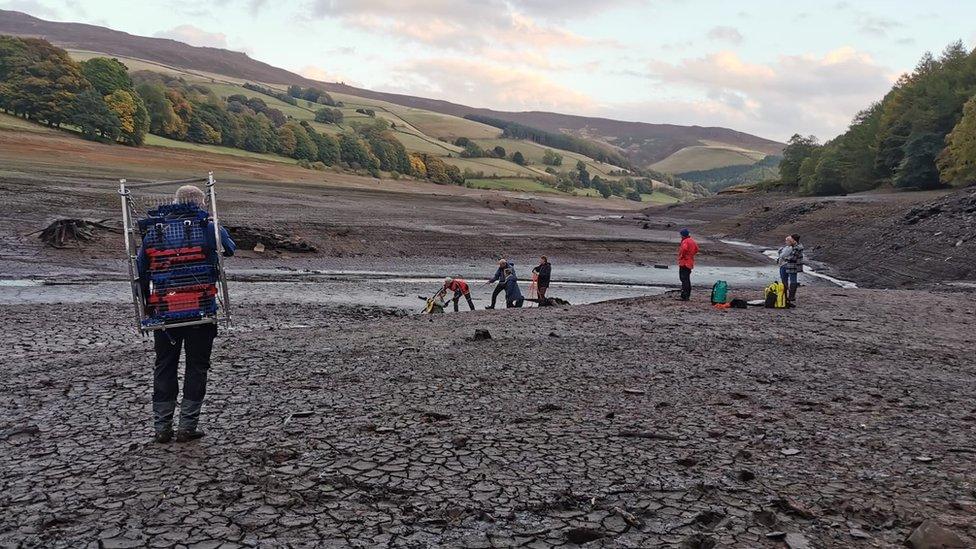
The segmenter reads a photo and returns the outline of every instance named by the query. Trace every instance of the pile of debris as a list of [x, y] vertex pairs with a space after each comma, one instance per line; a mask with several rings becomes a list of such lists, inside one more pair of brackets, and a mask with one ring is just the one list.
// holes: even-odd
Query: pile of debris
[[238, 226], [225, 226], [238, 248], [252, 250], [257, 252], [274, 251], [283, 251], [301, 253], [314, 253], [318, 251], [317, 247], [300, 237], [293, 235], [278, 233], [268, 229]]
[[104, 224], [110, 219], [97, 221], [81, 219], [61, 219], [53, 222], [40, 232], [39, 238], [46, 244], [55, 248], [62, 249], [69, 247], [69, 243], [73, 242], [76, 246], [80, 246], [82, 242], [88, 242], [96, 239], [98, 231], [107, 231], [117, 233], [123, 233], [121, 228]]
[[913, 225], [928, 219], [942, 216], [957, 217], [962, 218], [967, 225], [976, 220], [976, 190], [968, 192], [950, 194], [936, 201], [913, 208], [906, 213], [903, 218], [903, 224]]

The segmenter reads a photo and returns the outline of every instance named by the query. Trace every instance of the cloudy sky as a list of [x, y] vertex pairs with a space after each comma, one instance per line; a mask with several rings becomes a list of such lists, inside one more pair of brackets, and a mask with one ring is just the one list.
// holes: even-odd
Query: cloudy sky
[[505, 110], [549, 110], [646, 122], [724, 126], [783, 141], [796, 131], [828, 138], [842, 132], [857, 111], [882, 96], [901, 72], [910, 71], [924, 51], [940, 52], [952, 40], [963, 39], [970, 48], [976, 44], [976, 2], [874, 0], [813, 2], [692, 0], [269, 0], [143, 0], [136, 2], [92, 0], [0, 0], [0, 8], [21, 10], [46, 19], [92, 23], [140, 35], [170, 37], [193, 44], [242, 50], [254, 58], [315, 78]]

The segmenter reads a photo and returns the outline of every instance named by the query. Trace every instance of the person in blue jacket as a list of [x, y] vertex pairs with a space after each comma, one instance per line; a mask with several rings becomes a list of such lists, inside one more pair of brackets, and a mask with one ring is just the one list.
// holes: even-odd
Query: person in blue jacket
[[487, 281], [484, 285], [489, 285], [493, 283], [497, 283], [493, 291], [492, 296], [491, 305], [484, 307], [487, 309], [495, 309], [497, 298], [502, 292], [506, 290], [506, 278], [505, 271], [510, 270], [513, 276], [515, 273], [515, 264], [503, 258], [498, 260], [498, 266], [492, 278]]
[[505, 269], [505, 276], [506, 308], [521, 308], [524, 302], [524, 298], [518, 285], [517, 279], [514, 273], [511, 269]]
[[[165, 443], [174, 438], [173, 420], [179, 391], [178, 380], [178, 367], [182, 346], [185, 350], [185, 372], [178, 430], [174, 432], [177, 442], [185, 442], [201, 438], [205, 434], [197, 428], [205, 394], [213, 344], [217, 331], [216, 323], [154, 330], [154, 344], [155, 356], [153, 387], [153, 416], [156, 442]], [[185, 185], [176, 190], [175, 203], [192, 203], [205, 209], [205, 196], [202, 190], [192, 185]], [[149, 261], [143, 245], [138, 254], [137, 263], [144, 296], [148, 296], [149, 279]], [[218, 265], [218, 249], [211, 221], [205, 232], [208, 258], [214, 266]], [[224, 256], [233, 256], [237, 248], [227, 231], [221, 226], [220, 237]]]

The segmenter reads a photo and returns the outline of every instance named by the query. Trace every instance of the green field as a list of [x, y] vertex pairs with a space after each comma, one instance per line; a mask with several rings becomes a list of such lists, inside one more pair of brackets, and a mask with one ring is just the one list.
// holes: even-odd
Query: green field
[[503, 178], [501, 179], [470, 179], [466, 181], [465, 185], [472, 188], [492, 190], [505, 190], [527, 192], [552, 193], [561, 194], [561, 192], [553, 188], [547, 186], [535, 180], [518, 178]]
[[170, 148], [205, 152], [264, 160], [287, 164], [297, 164], [296, 160], [278, 155], [257, 153], [239, 149], [214, 145], [201, 144], [174, 140], [151, 134], [147, 134], [145, 142], [147, 146]]
[[538, 144], [531, 141], [502, 138], [494, 139], [477, 139], [476, 143], [487, 151], [498, 145], [506, 149], [506, 153], [510, 155], [517, 151], [521, 152], [526, 159], [533, 167], [544, 173], [547, 166], [543, 164], [543, 156], [546, 150], [552, 150], [562, 155], [563, 159], [561, 166], [552, 166], [558, 171], [563, 172], [575, 169], [577, 161], [582, 160], [587, 165], [587, 169], [591, 175], [599, 175], [607, 179], [611, 171], [619, 169], [615, 166], [597, 161], [580, 154], [559, 149], [555, 149]]
[[641, 194], [642, 202], [653, 204], [670, 204], [680, 202], [679, 199], [664, 193], [655, 191], [651, 194]]
[[661, 172], [677, 174], [692, 171], [706, 170], [733, 165], [750, 165], [762, 159], [765, 155], [759, 152], [725, 146], [712, 145], [685, 147], [662, 160], [650, 166], [653, 169]]
[[27, 131], [38, 133], [59, 133], [59, 130], [35, 123], [25, 119], [4, 113], [0, 113], [0, 129]]
[[451, 157], [453, 158], [442, 158], [446, 162], [456, 166], [463, 171], [469, 169], [475, 172], [484, 172], [485, 175], [503, 177], [516, 177], [533, 178], [539, 174], [538, 172], [526, 167], [520, 166], [507, 160], [490, 158], [478, 158], [474, 159]]

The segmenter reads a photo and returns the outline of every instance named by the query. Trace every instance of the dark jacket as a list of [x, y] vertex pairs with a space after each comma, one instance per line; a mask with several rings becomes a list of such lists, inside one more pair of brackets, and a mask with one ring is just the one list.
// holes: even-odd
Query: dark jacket
[[547, 262], [542, 264], [541, 264], [534, 268], [533, 272], [538, 274], [537, 285], [541, 287], [548, 287], [550, 282], [551, 272], [551, 264]]
[[505, 280], [506, 301], [510, 302], [519, 300], [524, 298], [518, 285], [517, 280], [514, 274], [511, 274]]
[[515, 267], [513, 262], [507, 262], [507, 266], [498, 268], [492, 278], [487, 281], [490, 283], [495, 282], [504, 283], [506, 278], [503, 270], [507, 269], [511, 270], [512, 274], [515, 275]]

